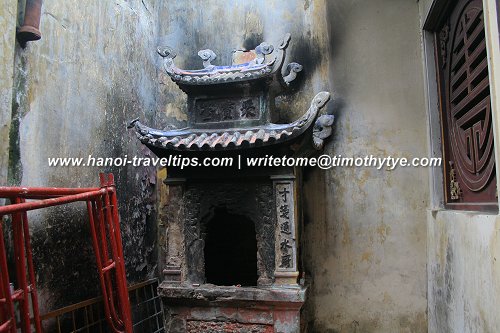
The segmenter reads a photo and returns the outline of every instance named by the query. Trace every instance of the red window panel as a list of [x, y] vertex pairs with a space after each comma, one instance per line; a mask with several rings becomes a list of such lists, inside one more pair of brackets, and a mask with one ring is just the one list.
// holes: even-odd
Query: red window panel
[[493, 131], [491, 113], [490, 90], [482, 0], [459, 0], [449, 9], [440, 29], [435, 33], [437, 64], [438, 69], [444, 157], [445, 191], [446, 207], [453, 209], [498, 211]]

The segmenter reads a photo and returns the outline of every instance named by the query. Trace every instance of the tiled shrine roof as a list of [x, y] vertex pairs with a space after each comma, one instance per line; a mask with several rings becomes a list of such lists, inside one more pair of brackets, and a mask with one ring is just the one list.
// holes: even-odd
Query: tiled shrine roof
[[286, 34], [279, 45], [276, 51], [273, 45], [263, 42], [253, 50], [243, 52], [241, 51], [235, 51], [233, 58], [233, 64], [230, 66], [215, 66], [210, 63], [216, 59], [216, 55], [212, 50], [208, 49], [202, 50], [198, 52], [199, 57], [203, 60], [204, 69], [194, 70], [179, 69], [174, 63], [175, 54], [171, 48], [159, 48], [158, 52], [164, 59], [164, 68], [166, 72], [171, 78], [175, 82], [182, 88], [182, 86], [203, 85], [208, 85], [224, 83], [233, 83], [270, 77], [274, 75], [278, 76], [278, 80], [282, 85], [286, 86], [295, 79], [297, 73], [302, 70], [302, 66], [296, 63], [290, 63], [282, 74], [282, 68], [286, 55], [286, 51], [290, 38], [290, 34]]
[[[307, 112], [301, 117], [292, 123], [284, 124], [277, 124], [271, 123], [263, 125], [245, 128], [209, 129], [186, 128], [175, 130], [168, 130], [164, 131], [150, 128], [142, 124], [138, 120], [134, 120], [129, 126], [135, 128], [138, 137], [141, 142], [147, 145], [167, 149], [185, 151], [196, 150], [235, 150], [241, 148], [246, 148], [266, 146], [285, 142], [293, 139], [299, 136], [307, 130], [315, 121], [321, 108], [326, 104], [330, 97], [329, 92], [321, 92], [314, 97]], [[333, 116], [330, 125], [333, 123]]]
[[312, 128], [312, 142], [315, 149], [321, 149], [323, 141], [332, 134], [333, 115], [319, 116], [319, 112], [330, 98], [329, 92], [320, 92], [314, 97], [308, 110], [298, 120], [284, 124], [271, 123], [270, 119], [275, 119], [274, 99], [288, 88], [302, 68], [300, 64], [292, 62], [283, 68], [290, 39], [290, 34], [286, 34], [276, 49], [270, 44], [263, 42], [253, 50], [244, 50], [234, 51], [232, 55], [232, 66], [214, 66], [211, 62], [216, 59], [215, 53], [208, 49], [199, 51], [198, 55], [203, 61], [203, 69], [187, 70], [176, 67], [174, 63], [175, 53], [168, 47], [158, 49], [158, 53], [163, 57], [165, 71], [170, 77], [188, 96], [188, 118], [187, 127], [182, 129], [164, 130], [149, 128], [137, 120], [132, 121], [128, 127], [135, 128], [139, 140], [157, 153], [161, 150], [188, 151], [227, 151], [281, 144], [293, 140]]

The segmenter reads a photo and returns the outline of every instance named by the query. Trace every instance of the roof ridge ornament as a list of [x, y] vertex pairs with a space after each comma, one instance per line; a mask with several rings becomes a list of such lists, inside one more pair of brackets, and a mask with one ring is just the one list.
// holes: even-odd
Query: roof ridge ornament
[[175, 65], [174, 66], [173, 59], [178, 55], [173, 50], [172, 48], [167, 46], [162, 46], [164, 47], [159, 47], [157, 48], [157, 52], [164, 60], [164, 69], [168, 74], [173, 73], [171, 70]]
[[287, 48], [291, 38], [291, 34], [290, 33], [286, 33], [282, 39], [278, 47], [280, 49], [285, 49]]
[[301, 72], [303, 68], [303, 66], [295, 62], [290, 62], [287, 66], [284, 72], [283, 77], [284, 82], [288, 85], [297, 77], [297, 73]]
[[211, 61], [215, 60], [217, 57], [215, 53], [212, 50], [208, 49], [203, 49], [205, 50], [201, 50], [198, 52], [198, 56], [203, 60], [203, 64], [204, 68], [209, 68], [214, 66], [211, 63]]
[[293, 122], [285, 124], [268, 123], [264, 125], [241, 128], [205, 129], [187, 128], [163, 131], [150, 128], [142, 124], [138, 119], [134, 119], [127, 128], [135, 127], [138, 139], [144, 144], [149, 146], [180, 151], [193, 150], [210, 150], [223, 151], [240, 149], [244, 147], [261, 147], [290, 141], [298, 137], [308, 130], [314, 122], [313, 137], [313, 143], [316, 150], [322, 149], [324, 140], [331, 135], [334, 115], [326, 115], [318, 116], [321, 110], [330, 99], [330, 92], [322, 91], [315, 96], [311, 102], [309, 108], [305, 114]]
[[227, 152], [245, 149], [259, 149], [259, 147], [272, 146], [283, 151], [293, 151], [297, 154], [310, 154], [316, 150], [321, 150], [326, 139], [331, 136], [334, 117], [326, 114], [320, 115], [321, 111], [330, 98], [330, 93], [325, 91], [319, 93], [313, 98], [307, 111], [295, 121], [287, 123], [272, 122], [278, 118], [275, 108], [275, 98], [286, 90], [304, 67], [297, 62], [290, 62], [283, 68], [291, 36], [287, 32], [276, 48], [270, 43], [262, 42], [253, 50], [238, 50], [233, 52], [233, 65], [223, 66], [211, 64], [218, 56], [210, 49], [203, 49], [197, 52], [203, 63], [203, 69], [189, 70], [181, 69], [175, 66], [176, 53], [169, 47], [158, 48], [158, 53], [163, 59], [165, 71], [171, 78], [188, 96], [187, 126], [181, 129], [161, 130], [150, 128], [142, 124], [136, 119], [128, 126], [135, 128], [136, 134], [141, 142], [160, 155], [169, 151], [223, 151]]
[[302, 66], [294, 62], [290, 63], [285, 71], [282, 71], [286, 55], [286, 50], [292, 36], [287, 32], [280, 42], [277, 49], [271, 44], [266, 42], [262, 42], [253, 50], [245, 51], [254, 54], [253, 59], [241, 64], [234, 64], [222, 66], [216, 66], [211, 63], [217, 58], [215, 52], [209, 49], [199, 50], [198, 55], [203, 61], [203, 69], [196, 69], [192, 70], [178, 68], [173, 61], [176, 55], [172, 48], [167, 46], [158, 48], [158, 53], [164, 60], [163, 66], [165, 71], [180, 88], [185, 91], [187, 86], [198, 85], [207, 85], [249, 81], [267, 78], [269, 77], [277, 80], [281, 90], [287, 89], [291, 82], [297, 77], [297, 73], [302, 70]]
[[257, 56], [255, 60], [255, 63], [259, 64], [263, 64], [265, 59], [265, 56], [271, 54], [274, 50], [274, 46], [265, 42], [260, 43], [255, 49]]

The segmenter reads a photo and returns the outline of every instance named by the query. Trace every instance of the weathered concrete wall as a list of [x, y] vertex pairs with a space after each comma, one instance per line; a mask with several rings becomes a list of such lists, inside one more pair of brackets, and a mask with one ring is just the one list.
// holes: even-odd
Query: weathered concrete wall
[[[45, 0], [42, 21], [43, 41], [30, 44], [27, 50], [17, 50], [14, 121], [11, 139], [10, 173], [15, 182], [32, 185], [77, 186], [95, 184], [98, 168], [48, 168], [46, 158], [55, 156], [116, 156], [148, 153], [125, 127], [126, 121], [139, 116], [150, 125], [172, 123], [180, 127], [186, 119], [184, 94], [162, 73], [156, 81], [158, 59], [154, 51], [158, 44], [171, 46], [179, 53], [176, 62], [180, 67], [202, 67], [196, 54], [199, 49], [212, 48], [220, 58], [214, 64], [228, 64], [231, 49], [241, 47], [253, 48], [262, 41], [277, 43], [286, 32], [292, 32], [289, 58], [304, 65], [295, 94], [283, 97], [278, 104], [283, 121], [293, 118], [306, 111], [312, 97], [320, 90], [333, 90], [336, 101], [327, 108], [338, 116], [335, 137], [325, 150], [330, 155], [356, 156], [368, 154], [399, 157], [426, 156], [426, 122], [423, 97], [418, 4], [411, 0], [329, 1], [320, 0], [264, 1], [160, 1], [67, 1]], [[428, 192], [426, 170], [410, 168], [392, 171], [356, 168], [345, 168], [328, 171], [309, 170], [305, 184], [306, 224], [303, 242], [307, 279], [311, 286], [306, 311], [308, 332], [422, 332], [426, 330], [426, 214]], [[34, 239], [40, 282], [50, 307], [85, 298], [96, 291], [95, 276], [86, 222], [79, 218], [80, 209], [69, 208], [34, 215]], [[112, 170], [117, 174], [129, 280], [140, 279], [154, 270], [152, 219], [154, 172], [144, 169], [119, 168]]]
[[500, 319], [498, 315], [498, 309], [500, 305], [500, 266], [497, 258], [500, 258], [500, 221], [497, 216], [447, 211], [430, 211], [428, 218], [428, 230], [429, 328], [429, 332], [497, 332], [500, 325]]
[[[500, 253], [500, 221], [498, 215], [490, 215], [478, 213], [440, 210], [436, 209], [428, 211], [428, 232], [427, 236], [428, 258], [428, 332], [498, 332], [500, 325], [498, 313], [500, 295], [500, 266], [498, 260]], [[486, 36], [488, 48], [491, 91], [495, 141], [500, 143], [499, 120], [500, 100], [498, 94], [500, 75], [499, 61], [500, 54], [496, 8], [494, 1], [484, 0]], [[421, 19], [423, 23], [433, 0], [421, 1]], [[500, 173], [499, 164], [500, 148], [496, 143], [497, 175]], [[429, 112], [439, 112], [431, 107]], [[433, 103], [431, 96], [430, 105]]]
[[[216, 65], [231, 65], [231, 51], [235, 49], [252, 49], [264, 41], [277, 46], [287, 31], [292, 35], [288, 51], [288, 61], [296, 61], [305, 66], [298, 79], [299, 93], [284, 97], [277, 104], [282, 120], [286, 120], [300, 116], [307, 110], [314, 95], [320, 91], [329, 89], [329, 53], [324, 1], [304, 1], [300, 0], [286, 1], [271, 0], [243, 1], [226, 0], [218, 1], [209, 1], [195, 0], [191, 1], [176, 0], [166, 2], [160, 15], [159, 26], [159, 36], [161, 44], [170, 46], [177, 52], [176, 65], [181, 68], [197, 69], [203, 68], [201, 59], [197, 55], [198, 50], [209, 48], [215, 52], [218, 58], [212, 63]], [[163, 86], [160, 103], [167, 117], [178, 121], [178, 126], [187, 119], [185, 113], [187, 108], [185, 95], [165, 74], [160, 79]]]
[[[308, 306], [309, 327], [314, 332], [425, 332], [427, 328], [426, 307], [426, 208], [428, 204], [427, 170], [419, 168], [402, 168], [391, 171], [366, 168], [337, 168], [326, 172], [315, 171], [306, 183], [305, 265], [312, 281], [311, 296]], [[403, 157], [427, 156], [427, 127], [424, 100], [418, 2], [396, 0], [355, 1], [328, 1], [327, 12], [331, 53], [331, 81], [337, 99], [335, 111], [337, 115], [334, 142], [326, 147], [326, 153], [346, 156], [361, 156], [365, 155]]]
[[[290, 119], [304, 112], [315, 93], [321, 90], [332, 90], [337, 101], [330, 103], [328, 112], [337, 113], [337, 124], [334, 142], [327, 146], [326, 153], [333, 155], [354, 156], [369, 154], [400, 157], [427, 156], [427, 136], [422, 77], [422, 66], [418, 4], [413, 1], [388, 0], [362, 1], [341, 0], [335, 1], [177, 1], [166, 2], [160, 15], [160, 44], [172, 46], [177, 51], [176, 65], [187, 68], [201, 68], [201, 61], [196, 54], [199, 49], [212, 48], [219, 57], [213, 64], [230, 64], [230, 50], [242, 47], [253, 48], [262, 41], [275, 42], [286, 32], [292, 32], [289, 59], [305, 65], [296, 93], [282, 98], [278, 105], [282, 110], [281, 119]], [[308, 173], [305, 185], [306, 221], [304, 243], [305, 265], [311, 287], [306, 308], [309, 332], [423, 332], [427, 330], [426, 303], [426, 209], [428, 202], [427, 170], [411, 168], [391, 171], [357, 168], [346, 168], [327, 172], [316, 170]], [[167, 78], [160, 76], [162, 87], [159, 104], [170, 122], [180, 127], [186, 119], [185, 95]]]
[[12, 92], [14, 71], [13, 70], [14, 57], [15, 39], [16, 19], [17, 13], [17, 0], [5, 0], [0, 9], [0, 29], [1, 33], [0, 44], [0, 142], [3, 142], [0, 146], [0, 183], [5, 184], [7, 180], [9, 137], [11, 113]]
[[[157, 14], [161, 1], [146, 0], [122, 1], [75, 1], [44, 0], [43, 4], [41, 29], [43, 36], [42, 40], [30, 43], [26, 49], [17, 48], [15, 66], [16, 77], [11, 135], [10, 174], [13, 183], [34, 186], [98, 186], [98, 172], [111, 170], [116, 176], [129, 284], [155, 274], [155, 171], [146, 168], [48, 167], [47, 158], [56, 157], [112, 157], [143, 155], [146, 150], [136, 140], [134, 134], [126, 129], [127, 121], [139, 116], [154, 124], [156, 109], [156, 32]], [[73, 204], [60, 209], [51, 209], [31, 214], [35, 262], [44, 310], [69, 304], [96, 295], [99, 291], [85, 208], [84, 204]]]

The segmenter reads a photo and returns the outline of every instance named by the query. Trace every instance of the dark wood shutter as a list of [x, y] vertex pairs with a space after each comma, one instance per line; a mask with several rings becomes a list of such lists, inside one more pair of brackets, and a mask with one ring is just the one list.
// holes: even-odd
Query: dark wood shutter
[[496, 189], [496, 181], [493, 130], [492, 124], [489, 80], [482, 0], [454, 0], [455, 5], [450, 7], [441, 27], [436, 33], [436, 51], [439, 80], [444, 159], [446, 206], [453, 209], [488, 210], [498, 210], [498, 203]]

